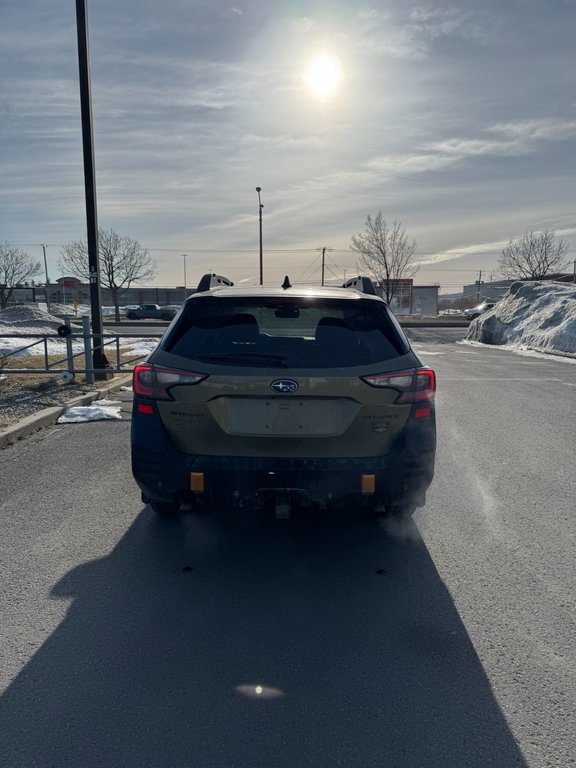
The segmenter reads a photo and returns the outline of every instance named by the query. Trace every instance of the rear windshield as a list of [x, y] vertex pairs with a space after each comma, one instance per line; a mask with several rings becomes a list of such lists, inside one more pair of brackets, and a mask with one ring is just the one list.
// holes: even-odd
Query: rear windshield
[[233, 299], [208, 297], [190, 301], [184, 309], [177, 323], [162, 344], [166, 351], [188, 359], [226, 365], [247, 365], [283, 368], [323, 368], [367, 365], [392, 359], [407, 353], [409, 349], [402, 333], [383, 303], [365, 300], [329, 300], [314, 298], [263, 299], [259, 298]]

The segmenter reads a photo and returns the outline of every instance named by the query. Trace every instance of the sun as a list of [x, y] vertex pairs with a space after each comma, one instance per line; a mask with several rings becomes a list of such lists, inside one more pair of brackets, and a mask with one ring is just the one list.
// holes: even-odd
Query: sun
[[333, 97], [337, 92], [342, 79], [342, 71], [340, 63], [336, 57], [323, 53], [311, 60], [306, 69], [304, 79], [307, 88], [310, 94], [321, 101], [325, 101]]

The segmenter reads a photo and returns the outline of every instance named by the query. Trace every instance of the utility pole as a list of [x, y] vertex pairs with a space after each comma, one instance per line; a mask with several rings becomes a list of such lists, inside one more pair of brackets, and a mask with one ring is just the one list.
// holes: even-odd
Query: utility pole
[[477, 300], [481, 299], [480, 298], [480, 288], [482, 276], [482, 269], [481, 271], [480, 269], [479, 274], [477, 289]]
[[43, 253], [45, 270], [46, 286], [45, 290], [47, 309], [50, 310], [49, 284], [49, 280], [47, 264], [46, 249], [47, 246], [44, 244], [42, 244]]
[[103, 371], [110, 366], [104, 353], [102, 312], [101, 303], [96, 192], [92, 113], [91, 87], [86, 0], [76, 0], [76, 9], [81, 115], [87, 231], [89, 279], [90, 287], [92, 333], [94, 338], [93, 355], [93, 366], [96, 370], [95, 377], [97, 381], [110, 377]]
[[325, 282], [325, 255], [326, 251], [332, 252], [334, 250], [325, 246], [315, 250], [322, 251], [322, 256], [321, 279], [321, 285], [324, 286]]
[[261, 187], [255, 187], [258, 194], [259, 212], [259, 275], [260, 279], [259, 281], [260, 285], [263, 285], [263, 252], [262, 229], [262, 211], [264, 206], [261, 202]]
[[573, 282], [576, 283], [576, 258], [573, 262]]

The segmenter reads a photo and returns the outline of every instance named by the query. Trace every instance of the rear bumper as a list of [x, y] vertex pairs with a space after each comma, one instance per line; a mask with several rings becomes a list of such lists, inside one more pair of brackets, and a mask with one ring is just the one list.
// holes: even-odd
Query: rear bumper
[[[351, 499], [362, 497], [362, 475], [375, 475], [375, 493], [370, 495], [385, 503], [423, 502], [425, 493], [433, 478], [436, 440], [434, 418], [419, 420], [411, 419], [392, 454], [385, 456], [354, 458], [286, 458], [209, 456], [184, 454], [175, 450], [156, 415], [143, 418], [134, 413], [132, 423], [132, 469], [136, 482], [148, 499], [186, 502], [201, 498], [210, 503], [234, 503], [242, 505], [255, 498], [264, 498], [268, 494], [294, 494], [318, 504], [322, 507], [341, 504]], [[191, 473], [202, 474], [202, 492], [196, 492], [191, 489]]]

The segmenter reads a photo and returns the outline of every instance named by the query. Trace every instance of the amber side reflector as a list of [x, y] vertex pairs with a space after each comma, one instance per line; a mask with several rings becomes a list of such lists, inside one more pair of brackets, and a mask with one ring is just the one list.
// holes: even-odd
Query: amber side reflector
[[137, 412], [139, 413], [146, 414], [150, 415], [154, 413], [154, 409], [152, 405], [151, 404], [147, 404], [139, 403], [137, 406]]
[[191, 472], [190, 477], [190, 487], [193, 492], [198, 493], [204, 493], [204, 473]]
[[364, 495], [370, 495], [375, 493], [375, 475], [371, 474], [362, 475], [361, 482], [361, 493]]

